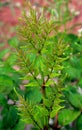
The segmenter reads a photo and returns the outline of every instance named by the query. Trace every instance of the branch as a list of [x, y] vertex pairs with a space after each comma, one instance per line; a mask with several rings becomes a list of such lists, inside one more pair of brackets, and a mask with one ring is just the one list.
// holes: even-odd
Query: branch
[[42, 130], [42, 128], [40, 128], [39, 124], [37, 122], [34, 118], [33, 116], [28, 109], [28, 106], [25, 106], [25, 108], [27, 111], [27, 112], [35, 125], [40, 129], [38, 130]]
[[29, 70], [29, 71], [32, 76], [40, 86], [41, 86], [41, 85], [35, 75]]
[[51, 69], [50, 74], [47, 75], [46, 84], [50, 78], [50, 76], [54, 68], [54, 64]]
[[67, 28], [67, 30], [71, 30], [78, 26], [82, 26], [82, 23], [77, 23], [75, 24], [69, 28]]

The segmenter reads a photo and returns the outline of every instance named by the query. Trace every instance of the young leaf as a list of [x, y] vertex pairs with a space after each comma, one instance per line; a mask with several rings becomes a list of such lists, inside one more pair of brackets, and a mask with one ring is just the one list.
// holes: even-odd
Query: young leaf
[[63, 126], [67, 125], [71, 123], [73, 121], [80, 115], [80, 111], [67, 109], [62, 109], [59, 114], [58, 119], [59, 124]]
[[64, 107], [57, 105], [59, 106], [57, 106], [51, 111], [50, 116], [51, 118], [55, 117], [57, 113], [58, 113], [60, 109], [64, 108]]

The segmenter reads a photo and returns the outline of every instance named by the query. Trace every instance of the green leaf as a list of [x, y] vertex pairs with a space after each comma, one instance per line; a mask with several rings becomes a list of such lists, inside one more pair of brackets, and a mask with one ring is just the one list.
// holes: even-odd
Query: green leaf
[[[35, 110], [36, 109], [35, 113], [36, 111], [37, 111], [40, 116], [44, 117], [42, 116], [48, 116], [48, 110], [44, 107], [40, 106], [36, 106]], [[37, 114], [37, 113], [36, 113], [36, 114]]]
[[0, 106], [5, 106], [7, 104], [7, 100], [3, 94], [1, 92], [0, 97]]
[[48, 120], [48, 118], [47, 118], [49, 114], [47, 109], [45, 107], [39, 106], [35, 106], [34, 111], [34, 118], [42, 129], [44, 125], [45, 126], [47, 124]]
[[35, 81], [37, 80], [34, 80], [25, 85], [27, 87], [32, 86], [30, 87], [36, 86], [39, 84]]
[[9, 51], [10, 53], [10, 49], [8, 48], [6, 49], [5, 49], [1, 51], [0, 52], [0, 59], [2, 59]]
[[20, 82], [19, 76], [20, 77], [19, 73], [15, 70], [8, 64], [3, 64], [2, 66], [1, 64], [0, 71], [0, 75], [4, 75], [11, 78], [13, 82], [14, 81], [15, 81], [17, 85], [18, 86]]
[[69, 90], [66, 95], [69, 101], [73, 106], [77, 108], [82, 109], [82, 95], [77, 92], [72, 92]]
[[76, 122], [76, 129], [78, 130], [82, 130], [82, 113], [78, 118]]
[[18, 129], [23, 130], [25, 129], [25, 127], [26, 123], [20, 120], [19, 120], [18, 124], [16, 124], [15, 128], [11, 129], [14, 130], [20, 130]]
[[6, 64], [2, 63], [4, 64], [0, 66], [0, 74], [3, 75], [7, 75], [13, 73], [11, 74], [16, 73], [18, 73], [8, 64]]
[[81, 71], [78, 69], [69, 65], [64, 67], [66, 68], [64, 69], [65, 73], [69, 76], [70, 79], [77, 78], [79, 79], [81, 76]]
[[60, 109], [64, 108], [64, 107], [57, 105], [59, 106], [57, 106], [51, 111], [50, 116], [51, 118], [55, 117], [57, 113], [58, 113]]
[[0, 75], [0, 93], [5, 93], [6, 94], [11, 93], [9, 92], [13, 89], [14, 85], [13, 80], [8, 76], [4, 75]]
[[53, 78], [60, 76], [62, 74], [58, 73], [55, 72], [51, 74], [50, 77]]
[[28, 116], [29, 117], [23, 118], [25, 117], [22, 117], [22, 121], [26, 123], [27, 124], [33, 124], [33, 122], [32, 118]]
[[43, 98], [43, 101], [46, 107], [50, 108], [52, 102], [49, 101], [51, 100]]
[[12, 66], [15, 65], [16, 61], [17, 61], [17, 57], [14, 51], [14, 54], [12, 51], [9, 56], [6, 60], [7, 63], [10, 63], [8, 64]]
[[19, 118], [18, 114], [16, 113], [18, 112], [16, 108], [13, 106], [12, 105], [9, 109], [9, 111], [4, 115], [3, 120], [3, 128], [4, 128], [6, 129], [11, 128], [16, 125], [16, 123]]
[[17, 38], [16, 37], [12, 37], [12, 38], [8, 40], [9, 45], [13, 47], [16, 47], [17, 46], [19, 42]]
[[47, 81], [45, 85], [48, 86], [52, 85], [56, 82], [55, 81], [50, 79], [50, 80]]
[[70, 62], [72, 66], [78, 69], [80, 69], [81, 65], [80, 63], [80, 59], [77, 57], [76, 56], [72, 56], [70, 59]]
[[70, 124], [70, 123], [76, 119], [80, 114], [80, 111], [67, 109], [62, 109], [59, 113], [58, 120], [59, 124], [63, 126], [66, 125]]
[[79, 81], [79, 85], [82, 89], [82, 77]]
[[34, 103], [32, 104], [39, 103], [41, 101], [42, 97], [42, 95], [39, 88], [37, 86], [36, 89], [34, 85], [34, 87], [28, 86], [30, 87], [26, 89], [26, 99], [27, 97], [28, 101]]

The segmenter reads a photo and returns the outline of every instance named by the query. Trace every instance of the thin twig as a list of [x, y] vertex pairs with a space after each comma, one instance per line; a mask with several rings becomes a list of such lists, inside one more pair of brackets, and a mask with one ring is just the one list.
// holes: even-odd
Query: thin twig
[[71, 30], [78, 26], [82, 26], [82, 23], [77, 23], [75, 24], [69, 28], [67, 28], [67, 30]]

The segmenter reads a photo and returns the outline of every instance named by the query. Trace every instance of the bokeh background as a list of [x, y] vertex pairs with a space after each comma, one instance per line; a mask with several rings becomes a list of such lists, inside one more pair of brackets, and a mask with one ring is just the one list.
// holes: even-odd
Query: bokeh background
[[[11, 37], [13, 37], [15, 34], [15, 27], [16, 27], [18, 23], [18, 19], [21, 15], [22, 12], [24, 8], [28, 8], [26, 6], [26, 2], [30, 1], [29, 0], [0, 0], [0, 42], [5, 42], [6, 44], [5, 46], [7, 46], [7, 40]], [[81, 23], [82, 21], [82, 0], [70, 0], [69, 3], [69, 7], [71, 11], [75, 11], [76, 13], [76, 15], [74, 19], [70, 21], [69, 26], [73, 25], [77, 23]], [[31, 3], [33, 3], [31, 4], [39, 7], [48, 7], [52, 5], [50, 4], [54, 1], [52, 0], [30, 0]], [[76, 30], [73, 30], [74, 33], [77, 33], [78, 29], [82, 27], [81, 26], [77, 26], [79, 27], [74, 29]]]

